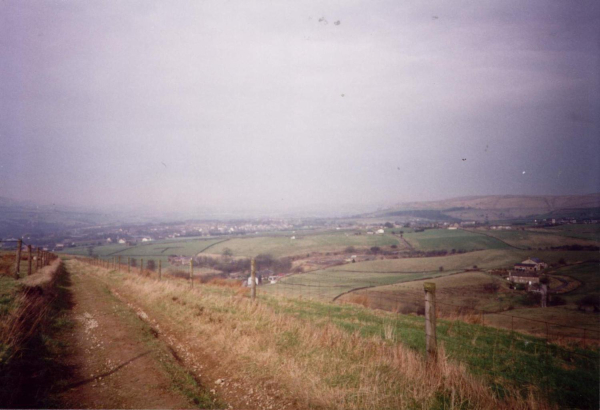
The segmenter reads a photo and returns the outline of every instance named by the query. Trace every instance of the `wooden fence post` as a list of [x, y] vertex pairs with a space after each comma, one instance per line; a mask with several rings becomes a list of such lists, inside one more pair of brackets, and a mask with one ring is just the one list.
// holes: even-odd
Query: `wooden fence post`
[[41, 253], [40, 255], [40, 250], [39, 245], [36, 249], [36, 273], [39, 269], [40, 267], [40, 259]]
[[140, 275], [143, 275], [144, 269], [144, 262], [143, 258], [141, 258], [140, 265]]
[[118, 270], [120, 273], [121, 269], [121, 256], [118, 256]]
[[28, 275], [29, 277], [32, 273], [32, 265], [33, 259], [32, 250], [32, 246], [30, 245], [28, 245]]
[[15, 279], [19, 279], [20, 273], [20, 264], [21, 254], [22, 240], [18, 239], [17, 245], [16, 256], [15, 276]]
[[127, 265], [127, 273], [130, 273], [131, 262], [131, 258], [129, 257], [128, 256]]
[[251, 263], [251, 300], [255, 301], [256, 295], [256, 281], [255, 264], [255, 260], [256, 259], [252, 258]]
[[161, 272], [161, 260], [159, 260], [158, 263], [158, 275], [159, 281], [160, 281], [162, 277]]
[[424, 282], [425, 300], [425, 319], [426, 341], [426, 348], [428, 356], [428, 360], [433, 360], [434, 362], [437, 358], [437, 349], [436, 326], [436, 304], [435, 297], [436, 285], [432, 282]]
[[194, 258], [190, 259], [190, 281], [192, 288], [193, 286], [193, 259]]

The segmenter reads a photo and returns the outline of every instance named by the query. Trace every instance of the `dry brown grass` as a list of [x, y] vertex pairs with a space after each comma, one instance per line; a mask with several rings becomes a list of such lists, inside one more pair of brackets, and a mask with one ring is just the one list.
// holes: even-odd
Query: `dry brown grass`
[[[150, 313], [165, 315], [187, 336], [190, 353], [197, 349], [214, 352], [223, 367], [237, 372], [239, 377], [265, 381], [274, 380], [303, 408], [338, 409], [430, 408], [434, 407], [492, 409], [551, 409], [532, 389], [529, 399], [523, 400], [517, 392], [506, 386], [502, 400], [482, 380], [470, 375], [463, 365], [449, 361], [441, 347], [438, 362], [428, 365], [419, 354], [394, 341], [395, 337], [392, 326], [384, 332], [383, 337], [363, 337], [357, 333], [351, 334], [328, 322], [317, 322], [278, 312], [266, 304], [254, 303], [238, 293], [248, 288], [241, 288], [236, 292], [227, 292], [224, 287], [199, 286], [193, 289], [178, 281], [158, 282], [131, 275], [119, 281], [107, 276], [105, 270], [97, 270], [97, 275]], [[293, 310], [293, 303], [281, 298], [279, 304]], [[440, 403], [440, 397], [446, 397], [446, 404]]]
[[242, 286], [242, 282], [238, 280], [225, 279], [221, 278], [213, 278], [206, 282], [210, 285], [225, 287], [234, 288], [234, 289], [241, 288]]
[[350, 295], [345, 298], [344, 297], [344, 302], [361, 305], [365, 307], [369, 307], [370, 306], [369, 299], [366, 295], [356, 294], [350, 294]]
[[0, 343], [10, 350], [12, 355], [16, 354], [22, 346], [25, 340], [38, 331], [39, 324], [44, 321], [49, 310], [49, 301], [53, 296], [53, 286], [62, 265], [60, 260], [56, 260], [51, 264], [43, 268], [39, 272], [24, 279], [20, 282], [22, 286], [14, 301], [14, 309], [4, 318], [0, 324]]

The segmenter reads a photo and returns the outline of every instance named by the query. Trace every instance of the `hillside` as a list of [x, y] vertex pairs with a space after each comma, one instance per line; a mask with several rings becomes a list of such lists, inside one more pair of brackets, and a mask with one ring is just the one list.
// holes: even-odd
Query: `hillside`
[[[560, 217], [564, 216], [575, 217], [593, 217], [600, 214], [600, 193], [584, 195], [556, 196], [534, 196], [506, 195], [461, 197], [437, 201], [400, 203], [391, 208], [370, 214], [375, 217], [396, 216], [407, 216], [412, 215], [429, 219], [448, 220], [454, 219], [484, 221], [503, 220], [534, 216], [551, 216]], [[428, 212], [432, 218], [426, 217]]]

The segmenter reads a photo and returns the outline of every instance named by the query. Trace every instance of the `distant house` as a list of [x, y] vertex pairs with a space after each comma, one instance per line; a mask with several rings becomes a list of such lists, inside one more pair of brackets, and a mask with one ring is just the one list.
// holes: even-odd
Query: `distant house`
[[119, 239], [118, 243], [121, 244], [125, 244], [127, 243], [126, 240], [122, 239]]
[[289, 239], [291, 240], [295, 240], [296, 238], [296, 236], [293, 236]]
[[531, 271], [510, 271], [508, 280], [514, 283], [528, 284], [530, 285], [539, 283], [539, 274], [535, 272]]
[[60, 251], [58, 250], [63, 250], [65, 247], [66, 246], [62, 243], [59, 243], [55, 245], [55, 250]]
[[112, 243], [112, 239], [111, 238], [107, 238], [106, 241], [108, 243]]
[[537, 258], [531, 258], [531, 257], [526, 260], [520, 263], [514, 264], [514, 269], [517, 271], [527, 271], [534, 272], [539, 271], [548, 267], [548, 265]]
[[142, 237], [142, 242], [151, 242], [153, 239], [149, 237], [144, 237], [143, 239]]
[[376, 234], [384, 234], [385, 230], [384, 232], [384, 229], [378, 229], [376, 232]]
[[367, 235], [374, 235], [374, 232], [370, 231], [367, 231]]

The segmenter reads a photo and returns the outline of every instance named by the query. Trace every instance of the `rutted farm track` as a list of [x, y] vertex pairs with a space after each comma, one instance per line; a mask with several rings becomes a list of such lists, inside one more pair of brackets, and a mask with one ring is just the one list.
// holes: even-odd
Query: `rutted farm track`
[[218, 359], [193, 347], [193, 343], [166, 317], [152, 317], [152, 313], [128, 299], [126, 293], [115, 289], [106, 277], [97, 274], [99, 269], [76, 261], [67, 261], [66, 266], [71, 278], [71, 291], [74, 304], [70, 316], [72, 328], [63, 331], [61, 338], [67, 349], [61, 360], [63, 366], [73, 370], [54, 383], [52, 402], [63, 408], [265, 408], [294, 408], [289, 401], [285, 402], [252, 391], [252, 384], [243, 380], [236, 380], [235, 375], [220, 366]]

